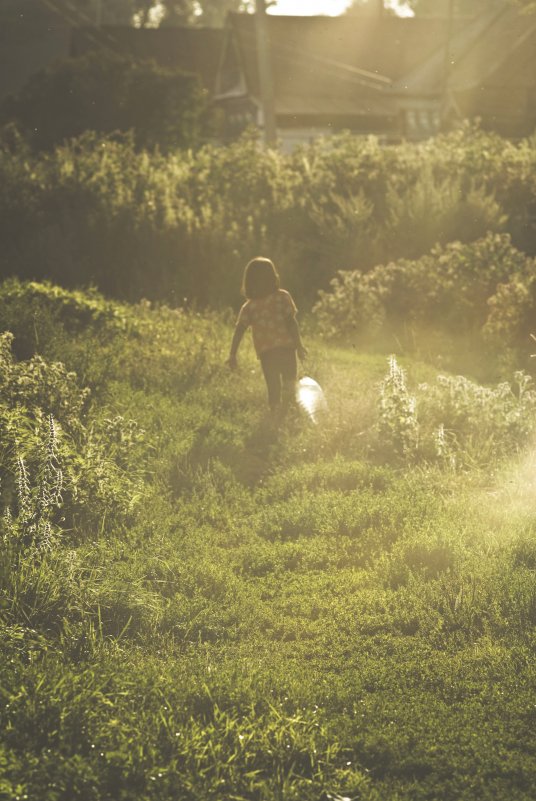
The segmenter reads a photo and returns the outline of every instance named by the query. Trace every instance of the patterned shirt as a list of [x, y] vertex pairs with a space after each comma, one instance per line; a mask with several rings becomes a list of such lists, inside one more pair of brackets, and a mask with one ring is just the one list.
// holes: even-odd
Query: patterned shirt
[[297, 309], [291, 296], [287, 291], [280, 289], [262, 298], [249, 299], [242, 307], [238, 316], [237, 323], [247, 327], [251, 326], [252, 330], [253, 342], [257, 356], [276, 347], [295, 347], [295, 343], [287, 327], [287, 320], [295, 316]]

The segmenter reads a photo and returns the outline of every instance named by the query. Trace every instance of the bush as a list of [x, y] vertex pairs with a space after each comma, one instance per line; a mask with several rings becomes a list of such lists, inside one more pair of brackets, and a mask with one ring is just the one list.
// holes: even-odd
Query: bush
[[504, 359], [516, 363], [526, 360], [528, 352], [536, 350], [536, 344], [532, 338], [536, 329], [534, 314], [536, 307], [536, 276], [533, 271], [533, 260], [526, 260], [526, 269], [514, 274], [506, 281], [498, 285], [496, 293], [488, 300], [489, 312], [488, 317], [483, 329], [484, 339], [495, 352], [504, 355]]
[[[48, 496], [57, 498], [64, 527], [76, 526], [79, 534], [98, 530], [105, 518], [121, 526], [128, 522], [130, 512], [139, 501], [143, 463], [141, 456], [145, 449], [144, 433], [136, 423], [119, 415], [94, 419], [89, 408], [89, 390], [80, 387], [75, 373], [67, 370], [61, 362], [49, 362], [38, 354], [25, 361], [16, 362], [11, 352], [12, 334], [7, 332], [0, 335], [0, 508], [13, 509], [18, 505], [34, 511], [23, 515], [24, 527], [40, 504]], [[50, 484], [57, 468], [61, 473], [61, 486], [57, 493], [42, 489]], [[56, 522], [61, 518], [58, 511]]]
[[431, 330], [469, 342], [491, 343], [501, 349], [518, 345], [524, 336], [528, 346], [526, 332], [530, 316], [534, 314], [533, 283], [534, 261], [512, 246], [509, 235], [491, 234], [470, 244], [451, 243], [444, 247], [435, 246], [430, 253], [417, 260], [402, 260], [377, 267], [365, 274], [359, 271], [340, 272], [331, 283], [331, 292], [320, 292], [320, 299], [313, 310], [325, 335], [361, 342], [377, 338], [381, 340], [396, 337], [407, 346], [424, 333]]
[[67, 140], [89, 130], [105, 134], [117, 131], [124, 132], [132, 130], [137, 148], [152, 148], [156, 146], [165, 149], [197, 145], [202, 132], [206, 110], [206, 98], [196, 76], [171, 69], [165, 69], [150, 62], [137, 62], [106, 52], [98, 52], [74, 59], [59, 61], [31, 78], [17, 97], [8, 99], [0, 109], [0, 119], [4, 122], [17, 122], [34, 150], [49, 150]]
[[[6, 132], [0, 151], [0, 237], [5, 244], [0, 257], [0, 275], [52, 280], [67, 287], [93, 285], [113, 296], [129, 300], [145, 297], [177, 305], [194, 300], [198, 305], [236, 305], [243, 266], [258, 253], [270, 255], [281, 270], [284, 285], [296, 295], [301, 309], [313, 303], [319, 289], [325, 291], [340, 269], [365, 271], [400, 258], [418, 260], [436, 243], [445, 244], [452, 239], [470, 243], [489, 231], [511, 233], [513, 245], [536, 253], [533, 223], [536, 192], [533, 142], [514, 145], [470, 130], [426, 144], [381, 147], [376, 140], [345, 136], [323, 140], [289, 154], [262, 149], [251, 132], [228, 147], [205, 146], [197, 150], [140, 153], [135, 139], [87, 133], [44, 156], [34, 156], [11, 132]], [[475, 139], [487, 158], [477, 154]]]
[[379, 448], [387, 457], [420, 458], [439, 462], [449, 467], [491, 463], [499, 453], [504, 456], [520, 450], [535, 431], [536, 393], [531, 377], [521, 371], [515, 372], [513, 384], [502, 382], [493, 387], [484, 387], [462, 376], [437, 375], [435, 381], [420, 384], [414, 394], [410, 394], [405, 371], [399, 366], [395, 357], [390, 356], [388, 373], [381, 384], [378, 399], [378, 422]]
[[118, 334], [134, 327], [133, 319], [127, 308], [105, 299], [93, 289], [70, 291], [49, 283], [25, 282], [13, 279], [0, 284], [0, 330], [10, 331], [14, 338], [12, 345], [14, 354], [20, 359], [27, 359], [38, 353], [45, 356], [51, 352], [63, 354], [74, 335], [83, 331], [88, 335], [98, 335], [101, 342], [108, 341]]

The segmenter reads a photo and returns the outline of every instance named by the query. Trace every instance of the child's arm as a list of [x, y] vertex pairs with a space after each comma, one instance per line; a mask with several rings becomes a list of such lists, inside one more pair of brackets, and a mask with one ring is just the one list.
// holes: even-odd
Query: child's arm
[[237, 352], [247, 327], [240, 322], [236, 324], [232, 340], [229, 356], [227, 363], [232, 369], [237, 368]]
[[295, 316], [290, 316], [286, 318], [287, 328], [291, 336], [299, 358], [302, 362], [307, 357], [307, 351], [302, 342], [298, 323]]

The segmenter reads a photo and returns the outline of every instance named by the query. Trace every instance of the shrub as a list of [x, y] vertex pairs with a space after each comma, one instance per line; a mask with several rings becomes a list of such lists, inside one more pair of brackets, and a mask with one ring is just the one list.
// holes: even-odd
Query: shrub
[[5, 132], [0, 149], [0, 237], [5, 244], [0, 257], [0, 274], [37, 279], [47, 278], [66, 286], [95, 285], [108, 294], [133, 301], [145, 296], [181, 306], [187, 299], [201, 305], [236, 305], [242, 268], [252, 256], [263, 253], [273, 258], [281, 271], [284, 285], [296, 294], [301, 308], [313, 302], [319, 288], [325, 291], [340, 269], [365, 271], [401, 258], [419, 260], [437, 242], [444, 245], [450, 238], [469, 243], [489, 230], [510, 232], [513, 245], [533, 254], [536, 250], [533, 221], [536, 192], [533, 142], [513, 144], [471, 130], [419, 145], [380, 146], [376, 140], [346, 135], [322, 140], [288, 154], [261, 148], [251, 131], [231, 145], [167, 152], [140, 152], [133, 136], [85, 134], [45, 155], [34, 156], [11, 131]]
[[499, 231], [504, 228], [507, 218], [495, 197], [484, 185], [471, 183], [464, 189], [462, 177], [454, 175], [438, 178], [433, 173], [433, 164], [425, 164], [423, 170], [410, 185], [398, 190], [389, 186], [387, 197], [386, 237], [389, 243], [388, 250], [414, 259], [437, 244], [445, 244], [454, 240], [470, 242], [483, 236], [490, 231]]
[[463, 462], [468, 459], [483, 463], [493, 460], [499, 453], [505, 455], [520, 449], [535, 430], [536, 393], [532, 378], [521, 371], [517, 371], [512, 383], [502, 382], [493, 387], [484, 387], [462, 376], [449, 376], [439, 375], [434, 383], [419, 385], [418, 415], [420, 426], [428, 433], [422, 436], [422, 451], [430, 453], [435, 449], [437, 456], [444, 459], [454, 457]]
[[31, 78], [17, 97], [4, 102], [0, 115], [3, 120], [17, 123], [35, 150], [48, 150], [70, 138], [75, 137], [89, 130], [104, 134], [119, 131], [124, 132], [132, 130], [137, 147], [160, 147], [165, 150], [175, 147], [192, 146], [198, 142], [202, 127], [202, 118], [206, 111], [206, 100], [196, 76], [160, 67], [150, 62], [137, 62], [106, 52], [99, 52], [57, 62]]
[[[75, 373], [67, 370], [61, 362], [50, 362], [37, 355], [26, 361], [15, 362], [11, 352], [12, 335], [7, 332], [0, 336], [0, 475], [3, 507], [11, 507], [18, 497], [28, 499], [45, 497], [41, 491], [52, 468], [51, 452], [61, 467], [63, 501], [61, 505], [63, 523], [66, 528], [77, 526], [78, 534], [101, 529], [103, 520], [114, 521], [120, 526], [126, 524], [132, 511], [140, 499], [145, 445], [144, 433], [136, 423], [121, 416], [92, 418], [88, 406], [89, 390], [80, 387]], [[43, 459], [43, 430], [48, 431], [46, 435], [48, 457]]]
[[2, 392], [2, 402], [9, 408], [15, 409], [19, 408], [36, 409], [48, 415], [52, 414], [71, 434], [78, 433], [81, 428], [89, 391], [78, 386], [77, 377], [73, 372], [67, 371], [61, 362], [48, 363], [39, 354], [27, 361], [19, 362], [14, 361], [11, 351], [12, 335], [9, 331], [0, 335], [0, 385]]
[[[396, 336], [409, 345], [408, 332], [418, 333], [433, 330], [461, 338], [490, 338], [493, 333], [503, 335], [502, 347], [518, 343], [518, 337], [524, 335], [523, 323], [534, 308], [529, 289], [533, 282], [534, 261], [512, 246], [509, 235], [489, 234], [481, 240], [467, 244], [457, 242], [432, 249], [431, 253], [415, 261], [403, 260], [380, 266], [365, 274], [358, 271], [340, 272], [332, 282], [330, 292], [320, 292], [320, 298], [314, 309], [322, 330], [326, 335], [361, 341], [377, 337]], [[507, 289], [511, 281], [513, 287], [524, 287], [522, 297]]]
[[97, 336], [100, 342], [108, 342], [116, 338], [118, 334], [135, 328], [133, 316], [126, 307], [107, 300], [93, 289], [71, 291], [49, 283], [21, 282], [17, 279], [11, 279], [0, 285], [0, 330], [10, 331], [14, 338], [12, 345], [13, 351], [19, 359], [28, 359], [38, 353], [44, 356], [64, 354], [75, 335], [84, 331], [86, 337]]
[[379, 400], [379, 431], [380, 447], [390, 449], [396, 454], [403, 456], [410, 456], [414, 454], [418, 445], [418, 427], [416, 415], [416, 399], [410, 395], [407, 388], [405, 371], [398, 364], [395, 357], [391, 356], [389, 360], [389, 372], [380, 385]]
[[512, 275], [508, 280], [498, 285], [496, 293], [488, 300], [489, 314], [483, 329], [484, 339], [497, 354], [504, 353], [506, 359], [510, 354], [510, 361], [517, 363], [526, 359], [528, 352], [536, 349], [532, 336], [535, 332], [534, 314], [536, 307], [536, 277], [533, 271], [534, 260], [526, 260], [526, 269]]
[[493, 387], [484, 387], [462, 376], [437, 375], [435, 381], [419, 384], [413, 396], [408, 389], [405, 371], [399, 366], [395, 357], [390, 356], [388, 373], [380, 385], [378, 397], [378, 431], [380, 452], [390, 458], [394, 455], [406, 459], [419, 458], [439, 462], [449, 467], [491, 463], [499, 453], [505, 456], [519, 450], [535, 431], [536, 393], [532, 378], [521, 371], [515, 373], [513, 383], [503, 382]]

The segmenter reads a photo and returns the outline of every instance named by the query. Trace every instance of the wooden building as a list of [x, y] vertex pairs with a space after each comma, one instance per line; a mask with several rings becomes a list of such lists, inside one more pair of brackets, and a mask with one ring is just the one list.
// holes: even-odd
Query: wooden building
[[[391, 15], [349, 15], [338, 17], [291, 17], [270, 15], [266, 17], [277, 135], [284, 148], [344, 129], [357, 134], [375, 134], [385, 141], [424, 139], [464, 118], [480, 118], [483, 127], [514, 138], [532, 133], [536, 125], [536, 14], [524, 15], [505, 0], [490, 0], [488, 11], [472, 19], [456, 19], [450, 31], [446, 19], [402, 18]], [[141, 29], [127, 26], [69, 26], [63, 17], [51, 17], [41, 27], [18, 20], [0, 28], [0, 101], [9, 94], [15, 94], [32, 74], [58, 59], [102, 49], [198, 74], [223, 116], [222, 140], [228, 142], [250, 124], [263, 128], [254, 15], [230, 13], [226, 29], [194, 28]]]
[[[515, 138], [533, 132], [536, 122], [536, 15], [522, 15], [509, 4], [497, 1], [486, 13], [472, 19], [456, 19], [450, 30], [446, 19], [404, 18], [393, 16], [294, 17], [270, 16], [266, 18], [277, 134], [284, 147], [344, 129], [359, 134], [376, 134], [386, 141], [424, 139], [464, 118], [480, 118], [484, 127]], [[225, 110], [225, 137], [232, 138], [249, 123], [263, 128], [254, 19], [251, 15], [230, 14], [213, 99]]]
[[520, 14], [510, 3], [496, 3], [485, 13], [469, 21], [452, 36], [448, 49], [440, 49], [397, 82], [392, 89], [402, 113], [402, 133], [409, 138], [422, 138], [429, 129], [429, 117], [436, 117], [439, 125], [447, 128], [461, 119], [479, 119], [483, 128], [514, 138], [530, 135], [536, 129], [536, 15]]

